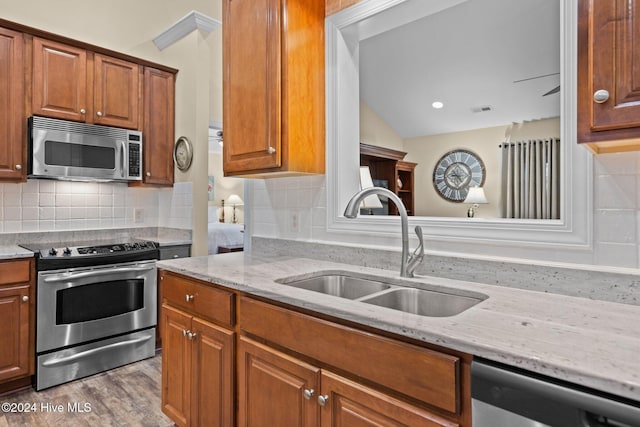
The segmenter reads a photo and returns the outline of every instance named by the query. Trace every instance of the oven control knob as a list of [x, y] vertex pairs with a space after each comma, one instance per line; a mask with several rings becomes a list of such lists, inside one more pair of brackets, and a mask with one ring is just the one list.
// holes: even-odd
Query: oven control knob
[[68, 256], [71, 255], [72, 252], [70, 248], [68, 247], [67, 247], [63, 250], [63, 254]]
[[53, 247], [49, 250], [48, 254], [52, 256], [53, 256], [57, 255], [58, 251], [54, 248]]

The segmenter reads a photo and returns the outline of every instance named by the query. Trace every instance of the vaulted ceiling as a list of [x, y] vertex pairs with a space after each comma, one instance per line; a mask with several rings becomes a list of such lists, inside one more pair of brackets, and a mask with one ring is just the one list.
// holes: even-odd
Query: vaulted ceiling
[[[361, 99], [380, 116], [403, 138], [445, 133], [555, 117], [560, 116], [560, 94], [556, 93], [542, 96], [560, 85], [560, 0], [467, 0], [433, 14], [360, 41], [360, 83]], [[431, 106], [434, 101], [443, 102], [443, 108], [435, 109]]]

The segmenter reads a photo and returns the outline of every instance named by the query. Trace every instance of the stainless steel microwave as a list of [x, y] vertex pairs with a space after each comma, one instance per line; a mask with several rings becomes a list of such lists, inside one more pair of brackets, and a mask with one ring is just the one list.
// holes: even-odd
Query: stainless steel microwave
[[79, 123], [36, 116], [28, 118], [29, 140], [28, 177], [85, 181], [133, 181], [142, 179], [142, 133], [134, 130]]

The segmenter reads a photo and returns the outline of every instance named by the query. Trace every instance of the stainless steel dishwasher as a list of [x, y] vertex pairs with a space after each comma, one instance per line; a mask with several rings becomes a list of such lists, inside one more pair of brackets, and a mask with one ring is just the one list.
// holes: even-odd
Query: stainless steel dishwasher
[[473, 427], [571, 427], [575, 426], [586, 427], [640, 427], [640, 404], [564, 382], [536, 375], [503, 365], [488, 361], [475, 359], [472, 363], [472, 403]]

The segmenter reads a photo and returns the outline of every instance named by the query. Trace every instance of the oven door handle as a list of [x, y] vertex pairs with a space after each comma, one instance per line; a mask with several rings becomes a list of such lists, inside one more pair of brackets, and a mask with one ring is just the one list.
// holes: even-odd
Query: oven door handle
[[49, 283], [55, 283], [84, 278], [105, 275], [110, 275], [124, 273], [135, 273], [149, 271], [155, 269], [155, 265], [150, 267], [121, 267], [112, 269], [100, 270], [94, 270], [86, 272], [72, 273], [66, 273], [62, 275], [59, 274], [54, 276], [44, 278], [44, 282]]
[[80, 352], [69, 356], [57, 358], [45, 361], [42, 365], [47, 367], [70, 363], [75, 361], [92, 355], [101, 352], [115, 348], [137, 344], [146, 341], [154, 337], [150, 334], [133, 339], [119, 342], [118, 342], [95, 348]]

